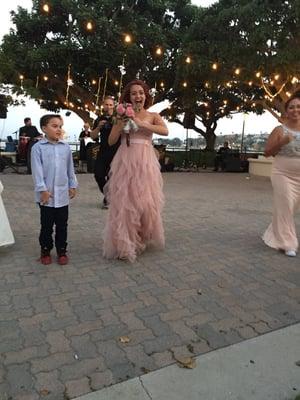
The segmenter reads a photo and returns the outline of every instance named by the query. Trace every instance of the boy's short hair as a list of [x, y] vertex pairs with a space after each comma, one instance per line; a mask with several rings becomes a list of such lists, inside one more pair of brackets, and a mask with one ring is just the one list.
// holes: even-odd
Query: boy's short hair
[[40, 126], [41, 128], [47, 125], [51, 119], [55, 118], [59, 118], [59, 119], [63, 120], [61, 116], [62, 115], [56, 114], [47, 114], [43, 116], [40, 119]]
[[31, 118], [27, 117], [25, 119], [24, 117], [24, 122], [25, 124], [31, 120]]

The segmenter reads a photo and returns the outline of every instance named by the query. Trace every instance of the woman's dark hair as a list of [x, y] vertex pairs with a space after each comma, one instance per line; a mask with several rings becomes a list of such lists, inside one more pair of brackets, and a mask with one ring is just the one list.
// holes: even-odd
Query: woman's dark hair
[[294, 93], [286, 102], [284, 107], [285, 109], [285, 111], [286, 111], [291, 101], [292, 101], [296, 99], [300, 100], [300, 92], [298, 92]]
[[40, 126], [41, 128], [47, 125], [51, 119], [56, 118], [58, 118], [62, 120], [62, 117], [58, 114], [47, 114], [43, 116], [40, 119]]
[[120, 98], [120, 103], [127, 102], [125, 103], [130, 103], [130, 90], [133, 85], [138, 85], [142, 87], [144, 91], [145, 95], [145, 106], [144, 104], [145, 109], [149, 108], [152, 104], [152, 98], [150, 95], [150, 89], [149, 87], [144, 81], [136, 79], [128, 83], [125, 87]]

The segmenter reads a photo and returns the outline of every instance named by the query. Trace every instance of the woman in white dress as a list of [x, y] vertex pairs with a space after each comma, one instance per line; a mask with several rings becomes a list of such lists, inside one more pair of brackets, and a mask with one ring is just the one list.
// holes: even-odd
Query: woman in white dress
[[263, 241], [269, 246], [276, 249], [285, 251], [286, 256], [295, 257], [298, 247], [298, 241], [295, 226], [294, 215], [300, 204], [300, 95], [298, 94], [290, 98], [285, 105], [285, 120], [284, 124], [275, 128], [272, 132], [266, 144], [265, 153], [266, 156], [275, 156], [271, 178], [273, 189], [273, 215], [272, 222], [266, 231], [263, 236]]
[[1, 180], [0, 182], [0, 246], [4, 246], [9, 245], [14, 243], [14, 237], [12, 232], [10, 226], [5, 209], [2, 199], [1, 195], [3, 190], [3, 186]]

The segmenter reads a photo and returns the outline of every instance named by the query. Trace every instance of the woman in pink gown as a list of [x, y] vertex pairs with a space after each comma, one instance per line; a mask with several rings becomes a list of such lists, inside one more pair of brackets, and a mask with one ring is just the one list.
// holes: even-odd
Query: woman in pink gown
[[279, 250], [283, 250], [287, 256], [294, 257], [298, 248], [298, 242], [295, 225], [294, 214], [300, 204], [300, 95], [295, 95], [288, 100], [285, 106], [285, 121], [283, 125], [275, 128], [271, 134], [267, 142], [265, 152], [266, 156], [275, 156], [273, 164], [271, 179], [274, 193], [273, 202], [273, 215], [272, 222], [264, 234], [263, 239], [266, 244], [271, 247]]
[[109, 137], [109, 145], [115, 144], [121, 135], [121, 144], [115, 156], [111, 165], [109, 182], [105, 188], [107, 195], [109, 206], [108, 216], [104, 232], [104, 242], [103, 253], [105, 258], [119, 258], [133, 262], [139, 254], [143, 252], [149, 244], [161, 250], [164, 246], [164, 233], [161, 215], [164, 199], [162, 189], [163, 184], [159, 164], [152, 145], [152, 133], [168, 136], [168, 129], [161, 116], [157, 113], [146, 111], [151, 104], [151, 98], [149, 92], [149, 87], [142, 81], [136, 80], [131, 82], [125, 87], [119, 103], [131, 103], [135, 112], [134, 121], [139, 129], [135, 131], [130, 131], [129, 135], [123, 132], [125, 121], [120, 118], [113, 127]]

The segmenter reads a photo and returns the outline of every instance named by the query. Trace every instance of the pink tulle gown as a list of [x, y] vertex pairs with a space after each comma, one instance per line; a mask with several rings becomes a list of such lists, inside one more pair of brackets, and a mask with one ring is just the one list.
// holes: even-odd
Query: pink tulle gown
[[135, 133], [130, 135], [130, 145], [127, 147], [126, 138], [122, 133], [120, 146], [111, 165], [110, 178], [105, 188], [109, 204], [109, 210], [104, 233], [104, 239], [103, 254], [106, 259], [119, 258], [133, 262], [139, 254], [143, 252], [148, 245], [161, 249], [164, 247], [164, 233], [161, 216], [164, 199], [162, 189], [163, 184], [159, 164], [152, 145], [152, 134], [141, 128]]

